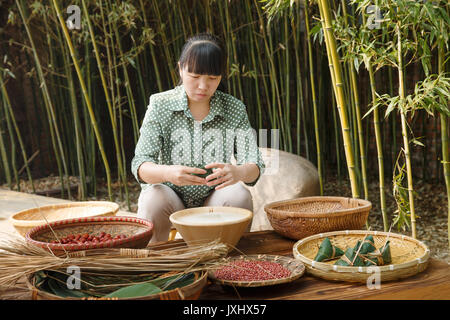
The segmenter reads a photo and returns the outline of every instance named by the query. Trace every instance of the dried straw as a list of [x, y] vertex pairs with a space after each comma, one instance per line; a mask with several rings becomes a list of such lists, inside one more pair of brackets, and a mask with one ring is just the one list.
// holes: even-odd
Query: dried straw
[[29, 244], [20, 237], [9, 234], [2, 234], [0, 238], [0, 287], [9, 287], [23, 277], [42, 270], [60, 270], [72, 266], [77, 266], [83, 271], [124, 272], [179, 271], [183, 272], [209, 269], [215, 265], [220, 258], [226, 256], [228, 249], [227, 245], [216, 241], [206, 243], [202, 242], [187, 247], [183, 242], [174, 247], [166, 244], [153, 246], [145, 249], [95, 249], [84, 251], [69, 252], [63, 256], [53, 254], [52, 252]]

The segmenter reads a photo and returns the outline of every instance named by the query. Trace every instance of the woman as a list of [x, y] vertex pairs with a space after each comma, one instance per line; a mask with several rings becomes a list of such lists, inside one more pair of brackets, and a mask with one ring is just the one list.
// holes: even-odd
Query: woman
[[[255, 185], [263, 171], [265, 166], [256, 143], [256, 139], [248, 119], [245, 106], [240, 100], [217, 89], [225, 75], [226, 58], [224, 51], [215, 37], [209, 34], [200, 34], [189, 39], [184, 46], [178, 64], [182, 84], [171, 90], [151, 95], [149, 105], [140, 130], [140, 135], [132, 162], [132, 172], [142, 187], [138, 203], [138, 217], [153, 221], [154, 231], [151, 242], [167, 241], [171, 226], [169, 216], [174, 212], [187, 208], [203, 206], [229, 206], [253, 210], [252, 198], [250, 192], [238, 182], [242, 181], [250, 186]], [[231, 165], [230, 160], [233, 154], [236, 158], [236, 165]]]

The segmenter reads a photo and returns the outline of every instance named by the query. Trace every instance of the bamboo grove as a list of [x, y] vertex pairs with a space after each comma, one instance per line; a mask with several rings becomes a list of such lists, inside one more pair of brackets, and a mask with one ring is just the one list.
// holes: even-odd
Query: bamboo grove
[[[252, 126], [256, 129], [278, 129], [280, 133], [280, 149], [306, 157], [318, 167], [322, 194], [327, 174], [349, 178], [353, 197], [369, 199], [368, 188], [369, 179], [375, 179], [379, 185], [381, 214], [386, 231], [394, 224], [401, 228], [409, 227], [415, 238], [414, 177], [427, 178], [434, 167], [433, 179], [445, 185], [450, 200], [449, 135], [448, 124], [450, 91], [448, 41], [450, 22], [448, 1], [376, 0], [296, 0], [218, 0], [48, 1], [44, 2], [15, 0], [6, 2], [0, 10], [6, 18], [0, 26], [0, 181], [15, 189], [19, 188], [19, 179], [27, 179], [32, 186], [34, 178], [45, 172], [60, 176], [62, 197], [71, 197], [67, 176], [79, 176], [79, 200], [96, 193], [98, 181], [105, 181], [110, 199], [114, 200], [112, 185], [119, 185], [122, 198], [128, 199], [129, 165], [139, 133], [139, 128], [151, 94], [170, 89], [178, 84], [177, 59], [185, 40], [195, 33], [209, 31], [222, 38], [228, 55], [226, 90], [246, 103]], [[392, 183], [398, 209], [391, 222], [386, 207], [386, 183]], [[81, 28], [70, 28], [67, 22], [69, 5], [78, 6], [81, 14]]]

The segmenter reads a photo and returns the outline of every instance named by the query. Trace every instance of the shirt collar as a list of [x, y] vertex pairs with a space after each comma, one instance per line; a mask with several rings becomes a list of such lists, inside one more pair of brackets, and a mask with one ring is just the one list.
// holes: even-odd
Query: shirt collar
[[[211, 98], [210, 103], [210, 111], [207, 117], [203, 121], [205, 122], [213, 119], [216, 115], [224, 117], [224, 109], [222, 105], [219, 100], [219, 94], [217, 89]], [[170, 107], [172, 111], [189, 111], [188, 102], [188, 98], [185, 90], [182, 84], [176, 88], [179, 92], [179, 102], [181, 103], [174, 104]]]

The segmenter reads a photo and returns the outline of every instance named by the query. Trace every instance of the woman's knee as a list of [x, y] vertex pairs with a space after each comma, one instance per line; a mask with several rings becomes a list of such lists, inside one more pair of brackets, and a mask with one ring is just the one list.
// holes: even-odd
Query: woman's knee
[[166, 215], [170, 208], [169, 194], [170, 190], [165, 189], [170, 187], [160, 184], [156, 184], [149, 187], [149, 189], [144, 190], [141, 194], [138, 201], [138, 217], [147, 219], [152, 220], [157, 216], [162, 216]]
[[[251, 192], [239, 183], [234, 184], [224, 195], [224, 199], [223, 204], [224, 206], [237, 207], [247, 209], [253, 212], [253, 201], [252, 197]], [[226, 189], [221, 189], [224, 190]]]

